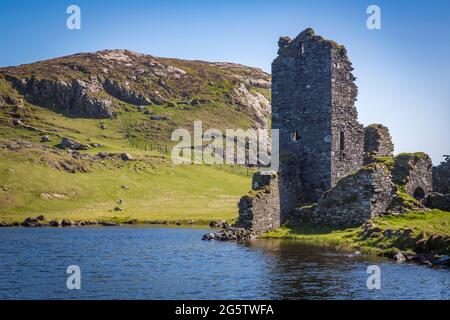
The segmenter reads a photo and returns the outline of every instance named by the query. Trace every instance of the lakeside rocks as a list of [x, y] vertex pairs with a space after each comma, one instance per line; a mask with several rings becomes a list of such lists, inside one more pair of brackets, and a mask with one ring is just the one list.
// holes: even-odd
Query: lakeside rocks
[[215, 220], [211, 222], [210, 222], [209, 226], [212, 228], [221, 228], [221, 229], [230, 227], [231, 226], [227, 221], [223, 220]]
[[[16, 222], [12, 222], [14, 223], [0, 221], [0, 227], [16, 227], [20, 226], [25, 227], [68, 227], [87, 226], [91, 226], [95, 225], [108, 227], [113, 226], [120, 226], [121, 224], [116, 222], [108, 221], [99, 221], [99, 222], [92, 220], [81, 220], [59, 219], [55, 219], [51, 220], [47, 219], [44, 215], [40, 215], [36, 217], [27, 217], [22, 223]], [[137, 223], [137, 220], [131, 220], [126, 224], [133, 224]]]
[[245, 241], [255, 239], [256, 235], [251, 231], [243, 228], [227, 227], [215, 232], [213, 232], [203, 235], [202, 240], [209, 240], [230, 241]]

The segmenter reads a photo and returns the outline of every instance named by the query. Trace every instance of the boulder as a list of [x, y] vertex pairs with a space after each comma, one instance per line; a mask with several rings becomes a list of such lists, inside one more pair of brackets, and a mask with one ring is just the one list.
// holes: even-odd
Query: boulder
[[49, 226], [54, 227], [59, 227], [61, 225], [61, 221], [57, 220], [52, 220], [49, 222]]
[[73, 139], [69, 138], [66, 137], [61, 140], [61, 146], [63, 149], [80, 150], [88, 150], [89, 148], [89, 146], [82, 144], [79, 142]]
[[127, 153], [122, 153], [120, 156], [123, 161], [126, 161], [133, 160], [133, 156]]
[[396, 253], [393, 257], [393, 258], [397, 263], [401, 263], [406, 262], [406, 258], [403, 253], [400, 252]]
[[27, 217], [21, 224], [22, 226], [27, 227], [41, 227], [45, 225], [45, 224], [42, 220], [35, 218]]
[[63, 219], [61, 222], [61, 226], [65, 227], [69, 226], [73, 226], [74, 224], [74, 222], [70, 220], [66, 219]]
[[154, 115], [156, 116], [152, 116], [151, 115], [150, 120], [159, 121], [164, 120], [168, 120], [168, 117], [166, 116], [160, 116]]
[[255, 236], [254, 232], [253, 232], [244, 228], [228, 227], [227, 227], [216, 232], [203, 235], [202, 240], [208, 240], [231, 241], [245, 241], [253, 239], [257, 236]]
[[20, 119], [16, 118], [15, 117], [12, 121], [12, 123], [14, 126], [18, 126], [22, 125], [22, 123]]
[[209, 225], [212, 228], [226, 228], [230, 227], [230, 225], [227, 221], [223, 220], [213, 220], [215, 221], [211, 221]]
[[111, 226], [120, 226], [120, 223], [106, 221], [103, 221], [99, 222], [100, 225], [108, 227]]
[[41, 137], [40, 141], [43, 142], [49, 142], [50, 140], [48, 135], [45, 135]]

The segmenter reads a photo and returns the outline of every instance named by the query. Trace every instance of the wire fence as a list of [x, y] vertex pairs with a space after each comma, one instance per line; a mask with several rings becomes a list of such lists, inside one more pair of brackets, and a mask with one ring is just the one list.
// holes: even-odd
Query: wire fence
[[[159, 144], [144, 142], [140, 140], [137, 140], [130, 138], [128, 140], [131, 147], [138, 150], [150, 152], [157, 152], [161, 154], [167, 155], [171, 154], [171, 147], [167, 145], [163, 144]], [[224, 171], [230, 173], [243, 176], [250, 177], [257, 171], [257, 168], [250, 167], [242, 165], [220, 164], [215, 164], [211, 166], [218, 170]]]

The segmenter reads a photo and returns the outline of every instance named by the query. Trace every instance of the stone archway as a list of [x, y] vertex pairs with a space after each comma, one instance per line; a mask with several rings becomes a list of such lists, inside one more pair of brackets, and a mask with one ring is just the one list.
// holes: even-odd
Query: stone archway
[[414, 190], [414, 194], [413, 195], [415, 199], [420, 201], [424, 200], [425, 196], [425, 192], [422, 187], [418, 186], [420, 187], [418, 187]]

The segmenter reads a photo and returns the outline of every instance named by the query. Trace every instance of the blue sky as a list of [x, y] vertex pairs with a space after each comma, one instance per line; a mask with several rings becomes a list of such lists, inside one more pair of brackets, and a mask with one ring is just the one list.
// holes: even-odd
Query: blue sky
[[[159, 56], [214, 61], [230, 61], [258, 67], [270, 72], [270, 64], [276, 55], [278, 37], [284, 35], [294, 37], [306, 27], [312, 27], [317, 33], [346, 46], [355, 68], [359, 90], [358, 107], [360, 121], [365, 124], [382, 123], [390, 128], [397, 152], [424, 151], [431, 155], [435, 164], [441, 161], [441, 155], [450, 153], [450, 0], [418, 1], [366, 1], [362, 0], [320, 1], [210, 0], [194, 0], [62, 1], [15, 1], [1, 1], [0, 8], [0, 38], [2, 43], [0, 53], [0, 66], [16, 65], [79, 52], [93, 51], [109, 48], [123, 48]], [[72, 4], [80, 5], [82, 17], [82, 30], [67, 30], [66, 25], [66, 7]], [[382, 30], [368, 30], [366, 26], [366, 7], [376, 3], [381, 9]]]

